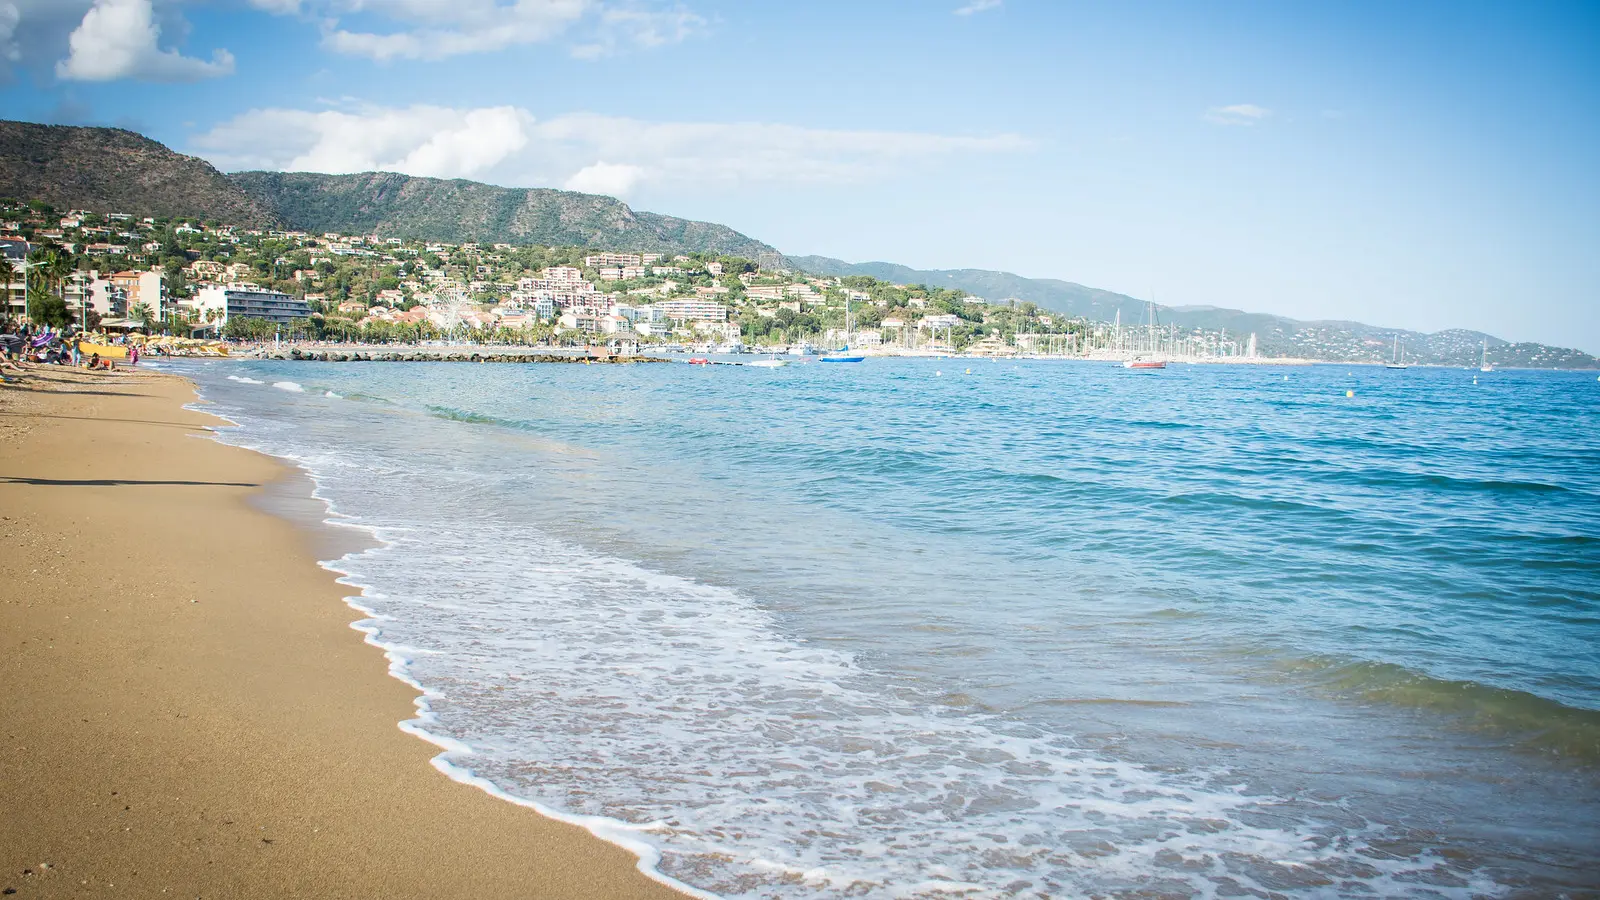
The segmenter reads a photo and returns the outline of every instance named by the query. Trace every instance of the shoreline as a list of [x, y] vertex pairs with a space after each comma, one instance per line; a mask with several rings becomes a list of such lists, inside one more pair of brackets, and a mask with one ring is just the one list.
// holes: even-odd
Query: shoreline
[[412, 721], [425, 707], [415, 689], [396, 679], [353, 622], [362, 618], [335, 574], [316, 560], [334, 545], [280, 514], [310, 478], [285, 462], [216, 441], [205, 429], [221, 420], [192, 409], [196, 388], [179, 376], [141, 371], [96, 373], [33, 367], [20, 383], [0, 387], [1, 632], [10, 651], [0, 663], [0, 716], [8, 746], [0, 764], [0, 886], [19, 897], [58, 896], [97, 887], [134, 895], [263, 896], [302, 892], [318, 896], [685, 897], [645, 871], [640, 857], [574, 824], [525, 810], [442, 768]]

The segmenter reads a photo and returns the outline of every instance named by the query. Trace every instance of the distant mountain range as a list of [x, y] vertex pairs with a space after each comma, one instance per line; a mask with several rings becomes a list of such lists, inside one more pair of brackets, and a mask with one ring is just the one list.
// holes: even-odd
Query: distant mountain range
[[613, 197], [545, 189], [511, 189], [462, 180], [444, 180], [378, 172], [338, 176], [306, 173], [250, 172], [225, 175], [203, 160], [179, 154], [149, 138], [121, 129], [55, 126], [0, 120], [0, 196], [45, 201], [61, 209], [76, 208], [150, 216], [185, 217], [255, 227], [275, 225], [313, 232], [345, 231], [436, 241], [557, 245], [673, 253], [700, 251], [754, 258], [777, 251], [726, 226], [637, 211]]
[[613, 250], [642, 250], [675, 253], [700, 251], [754, 258], [773, 248], [722, 225], [638, 211], [611, 197], [547, 189], [510, 189], [464, 180], [446, 180], [385, 173], [334, 175], [253, 171], [229, 175], [233, 183], [296, 228], [313, 232], [343, 231], [455, 243], [470, 242], [579, 246]]
[[[1242, 343], [1255, 333], [1259, 354], [1345, 361], [1380, 361], [1392, 358], [1398, 338], [1409, 361], [1447, 365], [1472, 365], [1478, 363], [1485, 342], [1495, 365], [1552, 368], [1600, 368], [1600, 360], [1581, 351], [1531, 343], [1512, 343], [1488, 334], [1457, 329], [1426, 333], [1346, 321], [1302, 321], [1280, 316], [1212, 306], [1166, 306], [1154, 304], [1155, 324], [1161, 328], [1176, 325], [1181, 333], [1196, 329], [1236, 336]], [[887, 262], [850, 263], [823, 256], [789, 256], [789, 263], [798, 270], [829, 276], [864, 275], [897, 283], [959, 289], [996, 303], [1014, 299], [1067, 315], [1109, 322], [1120, 316], [1124, 326], [1148, 326], [1150, 303], [1129, 296], [1057, 279], [1033, 279], [1006, 272], [976, 269], [919, 270]]]
[[[382, 173], [343, 175], [267, 172], [221, 173], [204, 160], [180, 154], [132, 131], [0, 121], [0, 196], [45, 201], [57, 207], [164, 217], [182, 217], [254, 227], [280, 226], [313, 232], [348, 232], [435, 241], [583, 246], [597, 249], [716, 253], [758, 259], [776, 256], [774, 248], [725, 226], [634, 210], [616, 198], [558, 190], [505, 188], [464, 180], [447, 180]], [[1474, 363], [1485, 341], [1498, 365], [1580, 368], [1600, 367], [1600, 361], [1585, 353], [1537, 344], [1512, 344], [1489, 335], [1457, 330], [1426, 334], [1339, 321], [1307, 322], [1224, 307], [1155, 307], [1157, 325], [1228, 332], [1242, 340], [1254, 332], [1261, 354], [1347, 360], [1387, 359], [1397, 335], [1415, 361], [1460, 365]], [[821, 275], [867, 275], [892, 282], [958, 288], [994, 302], [1015, 298], [1070, 316], [1135, 325], [1147, 323], [1145, 301], [1063, 280], [1026, 278], [1010, 273], [977, 269], [919, 270], [884, 262], [852, 263], [820, 256], [788, 257], [790, 267]]]

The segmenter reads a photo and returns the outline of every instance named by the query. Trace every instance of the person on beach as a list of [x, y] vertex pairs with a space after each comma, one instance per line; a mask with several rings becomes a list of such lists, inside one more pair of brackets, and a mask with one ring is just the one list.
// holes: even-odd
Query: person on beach
[[0, 329], [0, 369], [22, 372], [23, 367], [20, 361], [25, 355], [26, 341], [18, 334], [15, 323], [8, 321]]
[[20, 333], [16, 323], [7, 320], [0, 328], [0, 356], [14, 368], [19, 367], [16, 361], [26, 353], [26, 336]]

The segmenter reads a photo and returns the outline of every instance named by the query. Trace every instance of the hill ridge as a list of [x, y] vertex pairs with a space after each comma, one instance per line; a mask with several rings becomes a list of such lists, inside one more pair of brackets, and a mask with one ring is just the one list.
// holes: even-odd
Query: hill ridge
[[204, 159], [178, 153], [156, 141], [127, 129], [46, 125], [0, 119], [0, 196], [43, 201], [65, 208], [82, 208], [149, 216], [179, 216], [224, 221], [247, 226], [264, 226], [278, 222], [275, 213], [242, 191]]
[[775, 253], [772, 247], [725, 226], [632, 209], [628, 204], [608, 196], [545, 188], [508, 188], [465, 179], [443, 179], [381, 171], [340, 175], [300, 172], [245, 171], [228, 175], [234, 185], [276, 211], [283, 220], [307, 232], [348, 230], [390, 237], [451, 242], [513, 243], [592, 247], [605, 250], [641, 250], [678, 253], [697, 251], [756, 257], [760, 253]]
[[[1408, 352], [1430, 361], [1460, 365], [1475, 365], [1482, 342], [1505, 359], [1522, 359], [1531, 365], [1593, 368], [1600, 365], [1600, 360], [1582, 351], [1528, 342], [1516, 343], [1485, 333], [1455, 327], [1432, 332], [1371, 325], [1351, 320], [1305, 320], [1210, 305], [1168, 306], [1156, 303], [1156, 322], [1161, 326], [1226, 332], [1242, 337], [1255, 333], [1261, 354], [1271, 356], [1301, 356], [1320, 359], [1359, 359], [1385, 356], [1395, 336], [1405, 343]], [[1009, 299], [1030, 302], [1055, 312], [1107, 323], [1119, 318], [1125, 326], [1137, 327], [1146, 322], [1149, 301], [1060, 279], [1036, 279], [998, 270], [970, 269], [921, 270], [882, 261], [850, 263], [834, 258], [814, 255], [785, 257], [794, 268], [815, 274], [832, 276], [863, 275], [904, 284], [920, 283], [932, 287], [957, 288], [993, 302]]]

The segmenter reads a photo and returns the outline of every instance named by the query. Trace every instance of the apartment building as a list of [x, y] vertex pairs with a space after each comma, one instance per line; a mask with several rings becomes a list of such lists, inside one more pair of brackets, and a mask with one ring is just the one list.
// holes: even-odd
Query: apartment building
[[122, 293], [125, 304], [126, 314], [131, 315], [132, 311], [142, 305], [147, 306], [159, 321], [165, 321], [171, 311], [171, 305], [166, 291], [163, 270], [156, 268], [148, 271], [128, 270], [105, 276], [111, 286]]
[[[609, 268], [636, 267], [644, 265], [645, 261], [640, 254], [628, 254], [605, 252], [585, 256], [585, 266], [592, 269]], [[658, 254], [653, 256], [652, 261], [659, 258]]]
[[223, 325], [232, 317], [263, 319], [270, 322], [287, 323], [309, 318], [311, 313], [306, 302], [286, 294], [250, 284], [234, 284], [226, 286], [212, 285], [202, 287], [196, 294], [192, 304], [202, 315], [207, 310], [217, 310], [220, 316], [218, 321]]
[[659, 311], [666, 319], [678, 321], [709, 322], [725, 322], [727, 318], [727, 307], [722, 304], [694, 298], [676, 298], [655, 303], [652, 308]]

